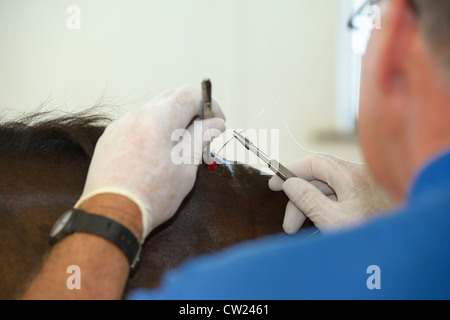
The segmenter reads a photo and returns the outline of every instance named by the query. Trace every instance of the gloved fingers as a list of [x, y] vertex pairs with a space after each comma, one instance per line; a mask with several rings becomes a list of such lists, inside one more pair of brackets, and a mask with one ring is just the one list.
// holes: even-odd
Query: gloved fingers
[[[224, 132], [226, 128], [224, 120], [221, 118], [212, 118], [210, 119], [206, 119], [201, 121], [203, 129], [202, 132], [202, 137], [200, 143], [195, 143], [194, 152], [194, 163], [201, 164], [203, 156], [203, 152], [207, 146], [211, 144], [212, 140], [220, 136]], [[199, 137], [194, 138], [199, 140]], [[206, 161], [209, 159], [203, 159]]]
[[[332, 188], [325, 183], [321, 181], [317, 180], [313, 180], [311, 181], [307, 181], [309, 182], [318, 189], [326, 196], [335, 195], [335, 194]], [[276, 175], [275, 175], [269, 180], [268, 185], [269, 183], [269, 188], [273, 191], [282, 191], [283, 189], [283, 185], [285, 181], [284, 181]]]
[[359, 174], [360, 168], [364, 166], [360, 163], [344, 160], [329, 154], [320, 153], [311, 155], [305, 158], [303, 163], [297, 164], [305, 169], [303, 173], [308, 181], [308, 176], [313, 176], [315, 179], [326, 182], [334, 191], [339, 196], [346, 192], [355, 185], [355, 179]]
[[331, 187], [327, 184], [321, 181], [317, 180], [312, 180], [314, 181], [307, 181], [310, 183], [315, 187], [321, 191], [327, 197], [332, 195], [335, 196], [335, 193]]
[[283, 187], [282, 187], [285, 181], [284, 181], [279, 177], [275, 174], [269, 179], [268, 184], [269, 188], [273, 191], [282, 191], [283, 189]]
[[308, 181], [315, 180], [320, 180], [325, 182], [329, 182], [329, 177], [339, 173], [338, 167], [341, 160], [333, 156], [326, 154], [319, 153], [313, 154], [300, 159], [289, 166], [292, 166], [291, 170], [299, 177], [303, 179]]
[[202, 120], [203, 128], [202, 150], [206, 148], [206, 146], [210, 145], [213, 140], [221, 135], [226, 129], [226, 125], [224, 119], [219, 117], [220, 118], [214, 118]]
[[[316, 177], [312, 174], [311, 169], [311, 165], [315, 155], [309, 155], [298, 160], [292, 163], [286, 165], [287, 170], [288, 169], [298, 177], [303, 179], [307, 181], [311, 181], [316, 180]], [[269, 186], [272, 190], [276, 191], [281, 189], [284, 182], [281, 178], [275, 175], [271, 180]]]
[[[302, 179], [310, 182], [311, 181], [320, 180], [324, 181], [325, 176], [322, 175], [323, 172], [317, 173], [312, 169], [320, 165], [319, 168], [322, 168], [321, 162], [323, 162], [322, 157], [317, 154], [311, 154], [285, 166], [298, 177]], [[274, 191], [278, 191], [282, 190], [282, 186], [284, 182], [281, 178], [276, 175], [269, 180], [269, 188]], [[318, 178], [320, 175], [322, 179]]]
[[[189, 86], [184, 86], [174, 90], [170, 90], [166, 91], [151, 101], [148, 105], [149, 108], [159, 108], [163, 107], [167, 113], [166, 117], [169, 119], [174, 119], [172, 126], [173, 129], [180, 128], [185, 129], [191, 123], [193, 119], [201, 115], [203, 106], [202, 103], [202, 93], [200, 88]], [[217, 100], [213, 99], [211, 107], [212, 109], [213, 117], [225, 120], [225, 116]], [[166, 110], [166, 108], [170, 108], [170, 110]]]
[[226, 117], [221, 107], [219, 102], [213, 96], [212, 101], [212, 109], [213, 117], [217, 118], [221, 118], [222, 120], [226, 122]]
[[304, 223], [306, 219], [306, 216], [290, 201], [289, 201], [286, 207], [286, 209], [283, 223], [283, 227], [284, 231], [288, 234], [294, 234], [301, 228]]
[[[353, 162], [343, 160], [329, 154], [319, 153], [312, 154], [298, 160], [297, 161], [286, 166], [290, 170], [298, 177], [307, 181], [312, 181], [316, 180], [321, 181], [330, 186], [330, 189], [333, 189], [335, 193], [339, 193], [348, 189], [348, 184], [352, 182], [352, 166], [361, 165]], [[283, 182], [279, 177], [275, 176], [269, 182], [269, 187], [273, 190], [279, 190], [282, 186]]]
[[332, 195], [328, 195], [327, 198], [332, 201], [335, 202], [339, 201], [338, 200], [337, 196], [335, 195], [337, 194], [330, 194]]
[[221, 135], [225, 130], [225, 121], [221, 118], [211, 118], [200, 121], [199, 120], [190, 125], [187, 130], [176, 129], [172, 137], [172, 141], [174, 141], [174, 145], [172, 151], [172, 161], [176, 164], [193, 164], [197, 165], [202, 163], [202, 157], [203, 151], [211, 142], [211, 141]]
[[334, 209], [334, 202], [332, 201], [318, 189], [308, 182], [300, 178], [290, 178], [283, 185], [283, 190], [290, 199], [291, 202], [304, 214], [314, 222], [316, 216], [320, 216], [324, 214], [331, 213]]

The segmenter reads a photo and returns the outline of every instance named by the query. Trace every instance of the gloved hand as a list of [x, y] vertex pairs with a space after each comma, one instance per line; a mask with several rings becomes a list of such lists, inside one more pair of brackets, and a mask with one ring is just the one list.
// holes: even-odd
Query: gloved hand
[[292, 234], [298, 231], [303, 224], [307, 217], [322, 231], [335, 231], [359, 224], [375, 213], [386, 209], [392, 206], [393, 202], [386, 192], [373, 180], [364, 164], [346, 161], [327, 154], [312, 154], [286, 167], [299, 177], [292, 178], [284, 182], [276, 175], [269, 182], [270, 190], [277, 191], [283, 190], [290, 199], [286, 209], [283, 226], [286, 233]]
[[[108, 126], [98, 141], [89, 169], [85, 186], [81, 197], [76, 206], [87, 199], [102, 193], [113, 193], [125, 196], [136, 203], [142, 214], [143, 233], [142, 242], [153, 229], [172, 217], [185, 197], [193, 187], [196, 178], [197, 164], [201, 163], [202, 152], [205, 146], [210, 143], [211, 138], [219, 136], [225, 129], [225, 117], [216, 100], [212, 104], [213, 118], [196, 122], [191, 121], [202, 112], [202, 94], [200, 89], [192, 87], [183, 87], [176, 90], [170, 90], [160, 95], [141, 108], [130, 112]], [[180, 164], [180, 156], [191, 160]], [[184, 139], [180, 141], [180, 129]], [[190, 143], [189, 137], [194, 141]]]

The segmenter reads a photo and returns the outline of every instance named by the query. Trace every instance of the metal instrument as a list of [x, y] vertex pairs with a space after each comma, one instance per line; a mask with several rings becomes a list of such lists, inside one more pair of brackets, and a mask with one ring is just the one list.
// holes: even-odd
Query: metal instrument
[[[202, 119], [207, 119], [212, 118], [213, 114], [212, 113], [212, 85], [210, 80], [208, 79], [207, 79], [202, 82], [202, 105], [203, 103]], [[215, 160], [211, 157], [210, 146], [208, 145], [203, 152], [203, 158], [206, 164], [211, 165], [214, 161]]]
[[290, 178], [296, 177], [297, 176], [281, 164], [276, 160], [272, 159], [253, 144], [249, 139], [245, 137], [241, 134], [235, 131], [234, 132], [234, 137], [241, 143], [249, 150], [256, 154], [259, 158], [263, 160], [273, 172], [285, 181]]

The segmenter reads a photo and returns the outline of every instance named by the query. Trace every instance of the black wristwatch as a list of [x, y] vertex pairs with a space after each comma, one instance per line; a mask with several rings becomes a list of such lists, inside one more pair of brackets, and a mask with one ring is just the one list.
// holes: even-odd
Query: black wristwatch
[[52, 245], [61, 240], [68, 235], [78, 232], [93, 234], [102, 237], [111, 242], [121, 249], [129, 260], [130, 266], [130, 275], [134, 274], [140, 260], [141, 247], [137, 239], [131, 231], [119, 223], [106, 217], [89, 213], [76, 209], [70, 209], [63, 214], [55, 223], [50, 233], [50, 244]]

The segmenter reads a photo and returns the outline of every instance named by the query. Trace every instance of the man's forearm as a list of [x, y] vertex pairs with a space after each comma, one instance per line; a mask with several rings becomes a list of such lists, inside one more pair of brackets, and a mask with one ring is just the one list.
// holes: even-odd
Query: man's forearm
[[[121, 299], [128, 277], [130, 268], [128, 260], [122, 251], [114, 244], [100, 237], [84, 233], [73, 233], [54, 245], [42, 269], [24, 295], [24, 299]], [[142, 232], [141, 215], [136, 205], [125, 197], [111, 194], [106, 194], [94, 197], [83, 202], [78, 208], [91, 213], [105, 216], [118, 222], [127, 227], [140, 241]], [[71, 271], [67, 272], [69, 266], [77, 266], [79, 288], [68, 285], [68, 280], [72, 275]]]

